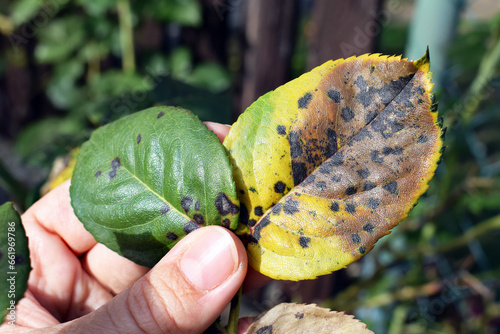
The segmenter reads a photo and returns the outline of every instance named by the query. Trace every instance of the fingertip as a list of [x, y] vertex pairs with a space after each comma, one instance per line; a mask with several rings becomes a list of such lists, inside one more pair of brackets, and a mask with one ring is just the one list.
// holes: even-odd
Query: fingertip
[[205, 125], [216, 134], [222, 143], [224, 139], [227, 135], [228, 134], [231, 127], [228, 125], [212, 122], [204, 122]]

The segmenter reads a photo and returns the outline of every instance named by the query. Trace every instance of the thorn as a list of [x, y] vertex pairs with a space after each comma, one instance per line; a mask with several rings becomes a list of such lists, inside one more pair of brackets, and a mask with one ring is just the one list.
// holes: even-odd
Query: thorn
[[432, 104], [436, 103], [436, 96], [434, 92], [431, 96], [431, 102]]
[[440, 139], [441, 138], [443, 142], [444, 142], [447, 130], [447, 127], [446, 127], [442, 129], [441, 135]]
[[448, 146], [442, 146], [440, 150], [440, 153], [443, 154], [447, 147]]
[[442, 116], [438, 118], [437, 121], [438, 126], [441, 128], [443, 127], [443, 118]]

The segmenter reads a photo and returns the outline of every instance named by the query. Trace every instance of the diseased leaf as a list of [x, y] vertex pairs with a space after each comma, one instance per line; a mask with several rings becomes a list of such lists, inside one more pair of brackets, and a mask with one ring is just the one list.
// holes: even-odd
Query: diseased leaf
[[97, 240], [111, 249], [141, 265], [152, 266], [186, 234], [203, 225], [220, 225], [233, 229], [237, 228], [239, 205], [227, 155], [216, 135], [187, 110], [171, 107], [155, 107], [125, 117], [96, 130], [82, 147], [76, 165], [70, 190], [72, 205], [77, 216]]
[[241, 202], [241, 223], [237, 231], [241, 235], [248, 235], [249, 260], [252, 267], [271, 278], [292, 280], [311, 279], [345, 267], [371, 250], [378, 239], [385, 235], [406, 216], [427, 188], [427, 184], [434, 174], [442, 149], [442, 131], [437, 118], [437, 106], [433, 100], [429, 58], [427, 53], [423, 58], [415, 62], [395, 57], [368, 55], [328, 62], [263, 96], [253, 103], [233, 126], [224, 143], [230, 154], [234, 168], [234, 175]]
[[21, 218], [10, 201], [0, 206], [0, 290], [0, 324], [4, 319], [8, 322], [15, 323], [17, 310], [15, 308], [16, 303], [22, 298], [27, 288], [28, 277], [31, 270], [28, 245], [28, 240], [26, 236], [24, 228], [21, 223]]
[[58, 157], [54, 162], [48, 179], [42, 187], [41, 186], [40, 192], [42, 196], [46, 194], [50, 191], [54, 189], [58, 186], [71, 178], [76, 164], [77, 158], [80, 149], [81, 148], [77, 147], [64, 156]]
[[356, 319], [351, 315], [347, 315], [342, 312], [337, 312], [324, 308], [319, 307], [314, 304], [307, 305], [303, 304], [283, 303], [259, 315], [250, 326], [247, 331], [247, 334], [255, 334], [294, 333], [301, 334], [306, 333], [323, 334], [373, 334], [373, 332], [367, 329], [365, 324]]

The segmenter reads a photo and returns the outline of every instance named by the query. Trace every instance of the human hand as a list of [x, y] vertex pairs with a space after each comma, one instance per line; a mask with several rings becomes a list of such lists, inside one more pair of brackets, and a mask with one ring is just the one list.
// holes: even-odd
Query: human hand
[[[21, 218], [28, 236], [32, 269], [28, 283], [28, 290], [17, 306], [16, 328], [6, 324], [0, 327], [1, 331], [11, 333], [23, 333], [37, 328], [38, 332], [99, 333], [193, 333], [202, 332], [214, 322], [240, 287], [247, 273], [247, 260], [245, 248], [239, 239], [228, 230], [217, 226], [208, 226], [194, 231], [183, 239], [152, 269], [137, 265], [98, 243], [76, 218], [70, 204], [68, 181], [48, 194], [32, 206]], [[222, 140], [230, 127], [212, 123], [206, 123]], [[266, 280], [259, 278], [252, 280], [252, 285], [258, 285]]]

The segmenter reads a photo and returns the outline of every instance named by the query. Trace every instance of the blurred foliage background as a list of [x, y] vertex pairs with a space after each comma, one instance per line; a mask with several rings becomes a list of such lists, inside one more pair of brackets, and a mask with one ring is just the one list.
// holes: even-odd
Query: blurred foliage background
[[500, 333], [500, 260], [498, 256], [500, 232], [500, 78], [500, 3], [496, 0], [292, 0], [171, 0], [153, 1], [103, 0], [0, 0], [0, 202], [13, 199], [21, 210], [35, 201], [55, 159], [81, 144], [96, 127], [135, 111], [157, 104], [179, 105], [195, 112], [204, 120], [231, 123], [257, 97], [327, 60], [370, 52], [404, 55], [413, 59], [419, 58], [429, 45], [440, 112], [448, 129], [444, 158], [428, 191], [406, 221], [377, 243], [373, 251], [346, 269], [314, 281], [298, 282], [275, 282], [245, 297], [242, 314], [253, 315], [280, 302], [291, 301], [313, 303], [354, 314], [377, 333]]

